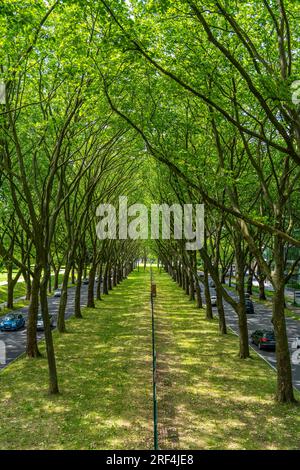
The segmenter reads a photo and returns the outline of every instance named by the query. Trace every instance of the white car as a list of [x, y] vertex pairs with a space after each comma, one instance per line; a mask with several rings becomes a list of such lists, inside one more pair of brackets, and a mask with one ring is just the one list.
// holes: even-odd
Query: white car
[[292, 349], [296, 349], [300, 348], [300, 337], [296, 337], [296, 339], [295, 337], [292, 343]]
[[217, 297], [215, 296], [211, 296], [211, 305], [213, 306], [217, 306]]

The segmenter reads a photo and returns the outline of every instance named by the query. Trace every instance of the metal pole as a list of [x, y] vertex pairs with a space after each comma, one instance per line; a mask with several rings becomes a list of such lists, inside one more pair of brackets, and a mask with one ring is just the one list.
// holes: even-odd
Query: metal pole
[[157, 417], [157, 405], [156, 382], [156, 355], [155, 332], [155, 328], [154, 305], [154, 301], [152, 288], [153, 280], [152, 263], [150, 269], [151, 291], [150, 297], [151, 303], [152, 328], [152, 354], [153, 362], [152, 366], [153, 378], [153, 417], [154, 445], [154, 449], [157, 450], [159, 449], [158, 444], [158, 440]]

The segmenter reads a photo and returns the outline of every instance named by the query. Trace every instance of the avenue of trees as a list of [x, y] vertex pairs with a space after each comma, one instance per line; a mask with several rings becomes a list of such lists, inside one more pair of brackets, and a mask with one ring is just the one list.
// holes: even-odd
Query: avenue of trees
[[[238, 317], [240, 335], [239, 358], [249, 358], [248, 332], [245, 308], [245, 276], [248, 271], [248, 291], [254, 277], [258, 280], [262, 300], [266, 278], [273, 286], [273, 324], [276, 337], [277, 381], [276, 398], [278, 402], [294, 402], [290, 360], [285, 321], [285, 286], [297, 267], [299, 258], [287, 266], [287, 253], [291, 247], [299, 247], [300, 131], [299, 105], [292, 98], [293, 83], [300, 77], [300, 47], [299, 6], [293, 0], [265, 0], [239, 1], [231, 0], [187, 1], [89, 0], [28, 1], [9, 0], [1, 5], [0, 33], [2, 50], [0, 65], [1, 80], [5, 85], [5, 104], [0, 104], [1, 225], [0, 252], [9, 280], [9, 307], [13, 302], [13, 287], [22, 273], [30, 300], [28, 328], [27, 354], [31, 357], [39, 356], [35, 327], [39, 303], [44, 317], [51, 393], [58, 391], [53, 345], [47, 310], [47, 297], [52, 273], [57, 287], [60, 268], [64, 270], [57, 329], [63, 334], [68, 281], [77, 274], [75, 315], [80, 317], [80, 281], [89, 269], [89, 306], [94, 307], [94, 282], [96, 274], [104, 277], [104, 293], [121, 280], [140, 254], [139, 244], [124, 240], [99, 241], [96, 236], [96, 208], [100, 202], [117, 203], [119, 195], [161, 203], [205, 203], [205, 243], [200, 252], [185, 252], [183, 240], [158, 240], [155, 247], [158, 257], [199, 308], [203, 306], [200, 289], [204, 289], [207, 319], [212, 318], [208, 281], [210, 274], [216, 285], [220, 335], [227, 332], [222, 301], [230, 302]], [[235, 268], [238, 300], [233, 300], [224, 287], [226, 275], [232, 275], [232, 264]], [[199, 265], [203, 271], [203, 285], [196, 283]]]

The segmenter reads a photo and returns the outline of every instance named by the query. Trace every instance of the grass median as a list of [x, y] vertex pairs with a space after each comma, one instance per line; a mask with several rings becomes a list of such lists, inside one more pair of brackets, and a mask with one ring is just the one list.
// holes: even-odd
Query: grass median
[[158, 383], [157, 387], [158, 403], [159, 445], [163, 449], [299, 449], [300, 421], [300, 407], [276, 404], [273, 399], [276, 387], [276, 373], [252, 350], [250, 359], [242, 360], [237, 357], [238, 349], [238, 339], [233, 333], [223, 336], [219, 336], [217, 320], [209, 321], [205, 320], [203, 310], [199, 310], [166, 274], [156, 272], [157, 294], [155, 309], [156, 314]]
[[[149, 271], [145, 272], [134, 273], [93, 309], [84, 309], [84, 320], [72, 318], [67, 322], [68, 333], [63, 335], [54, 332], [54, 337], [61, 392], [59, 396], [51, 397], [46, 393], [47, 369], [46, 359], [36, 360], [20, 359], [0, 373], [1, 404], [0, 449], [151, 449], [153, 445], [152, 396], [151, 318], [149, 308]], [[238, 359], [238, 339], [232, 332], [222, 338], [219, 334], [217, 320], [210, 321], [204, 320], [204, 311], [198, 309], [168, 276], [154, 268], [154, 276], [157, 287], [155, 308], [157, 355], [157, 382], [159, 445], [160, 449], [299, 449], [300, 413], [299, 407], [276, 404], [273, 399], [276, 386], [276, 374], [253, 350], [251, 359], [243, 360]]]
[[72, 318], [67, 322], [68, 333], [63, 335], [54, 332], [54, 337], [61, 394], [52, 398], [46, 393], [47, 375], [46, 359], [34, 360], [20, 359], [0, 373], [0, 402], [1, 406], [0, 449], [132, 449], [151, 448], [152, 442], [151, 426], [152, 412], [151, 335], [151, 321], [149, 309], [149, 272], [143, 273], [135, 272], [100, 302], [97, 302], [96, 309], [83, 309], [84, 320]]

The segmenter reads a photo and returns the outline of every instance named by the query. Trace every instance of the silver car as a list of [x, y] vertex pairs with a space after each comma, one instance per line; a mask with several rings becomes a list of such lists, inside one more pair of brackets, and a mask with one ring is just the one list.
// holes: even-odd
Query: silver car
[[[44, 331], [44, 323], [43, 319], [42, 314], [38, 314], [37, 321], [37, 331]], [[54, 325], [54, 320], [53, 316], [50, 315], [49, 318], [50, 322], [50, 326], [53, 327]]]

